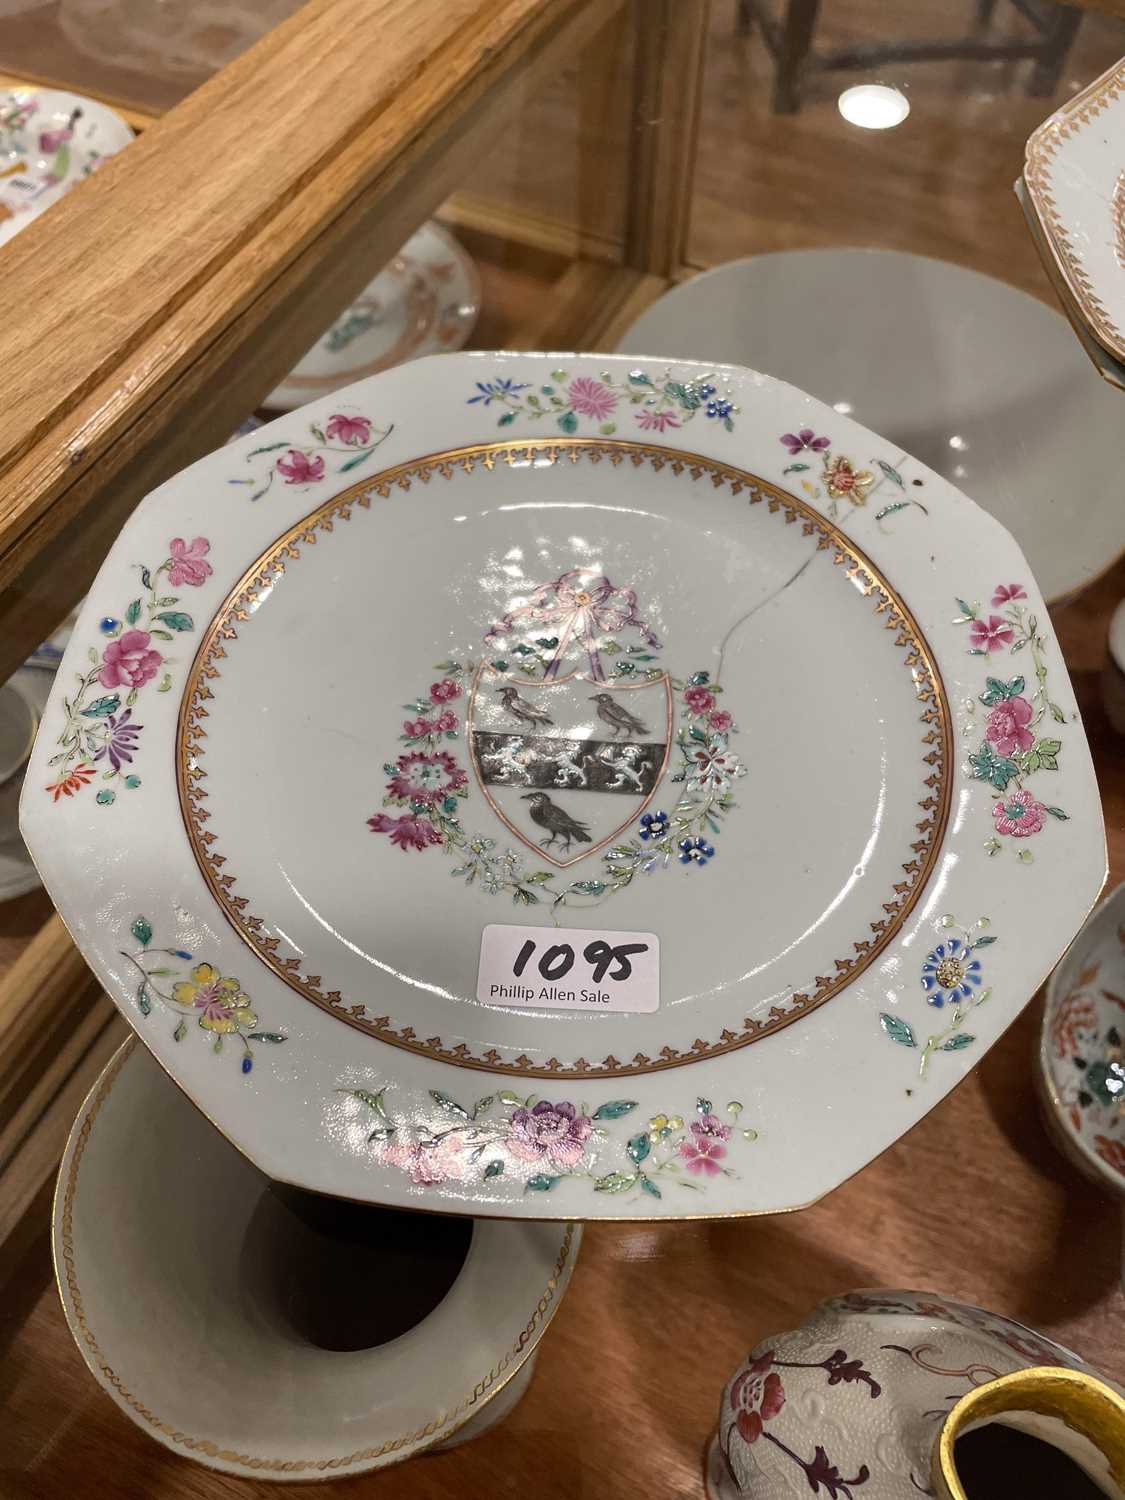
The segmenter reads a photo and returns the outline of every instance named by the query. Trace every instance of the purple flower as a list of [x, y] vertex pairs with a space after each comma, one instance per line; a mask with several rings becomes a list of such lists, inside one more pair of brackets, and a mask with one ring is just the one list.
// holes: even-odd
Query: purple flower
[[796, 433], [788, 433], [781, 435], [780, 441], [789, 449], [790, 455], [794, 456], [803, 450], [808, 450], [819, 453], [827, 449], [830, 445], [830, 439], [826, 437], [817, 437], [812, 428], [802, 428]]
[[131, 709], [126, 709], [122, 714], [108, 716], [106, 723], [108, 733], [105, 741], [94, 755], [94, 761], [100, 761], [107, 756], [114, 771], [120, 771], [123, 763], [130, 763], [137, 748], [137, 739], [144, 726], [131, 723]]

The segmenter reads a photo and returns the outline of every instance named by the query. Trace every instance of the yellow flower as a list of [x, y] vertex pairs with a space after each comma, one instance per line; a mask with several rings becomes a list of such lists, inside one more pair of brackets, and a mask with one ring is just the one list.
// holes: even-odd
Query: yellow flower
[[199, 1010], [199, 1026], [217, 1033], [227, 1034], [243, 1028], [251, 1028], [257, 1024], [257, 1016], [246, 1002], [249, 998], [242, 994], [240, 983], [236, 978], [222, 977], [213, 966], [203, 963], [192, 969], [191, 981], [180, 981], [173, 986], [173, 997], [177, 1004]]
[[842, 455], [832, 458], [826, 456], [824, 462], [824, 478], [829, 496], [835, 499], [847, 498], [854, 506], [866, 505], [867, 491], [875, 481], [875, 475], [869, 471], [856, 471], [851, 461]]

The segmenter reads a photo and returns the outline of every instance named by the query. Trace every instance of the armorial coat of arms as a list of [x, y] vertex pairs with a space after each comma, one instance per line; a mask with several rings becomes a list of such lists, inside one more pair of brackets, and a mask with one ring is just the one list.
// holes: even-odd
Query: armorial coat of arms
[[[368, 819], [369, 827], [406, 853], [442, 847], [457, 860], [451, 873], [494, 894], [508, 892], [516, 904], [591, 905], [629, 884], [636, 875], [673, 864], [704, 867], [714, 856], [723, 821], [735, 806], [733, 787], [746, 770], [729, 743], [737, 727], [722, 703], [722, 684], [705, 670], [678, 681], [660, 664], [661, 642], [640, 614], [635, 592], [590, 569], [574, 568], [523, 596], [484, 636], [485, 655], [477, 663], [440, 662], [441, 678], [409, 705], [400, 738], [404, 751], [382, 767], [387, 779], [382, 811]], [[465, 815], [474, 782], [493, 816], [489, 832], [470, 832]], [[453, 746], [465, 735], [468, 770]]]

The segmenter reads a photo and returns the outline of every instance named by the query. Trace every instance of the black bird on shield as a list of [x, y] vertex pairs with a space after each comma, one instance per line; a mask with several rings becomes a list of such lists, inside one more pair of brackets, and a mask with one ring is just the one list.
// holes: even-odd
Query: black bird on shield
[[504, 685], [496, 690], [502, 698], [504, 709], [514, 717], [535, 727], [541, 724], [550, 726], [554, 722], [549, 716], [520, 696], [514, 686]]
[[548, 838], [539, 841], [543, 848], [551, 847], [559, 837], [565, 840], [564, 851], [569, 850], [572, 842], [592, 842], [587, 826], [572, 817], [556, 804], [543, 792], [534, 792], [525, 795], [520, 799], [529, 801], [531, 821], [548, 831]]
[[597, 704], [597, 715], [612, 728], [616, 739], [619, 732], [636, 735], [643, 735], [650, 731], [609, 692], [600, 692], [590, 699]]

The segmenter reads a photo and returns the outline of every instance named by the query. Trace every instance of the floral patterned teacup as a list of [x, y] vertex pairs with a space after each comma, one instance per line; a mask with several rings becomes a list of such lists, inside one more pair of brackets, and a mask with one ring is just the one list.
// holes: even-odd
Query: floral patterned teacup
[[1046, 1456], [1088, 1476], [1098, 1493], [1121, 1500], [1125, 1497], [1125, 1402], [1119, 1389], [1097, 1378], [1075, 1354], [1008, 1319], [930, 1292], [891, 1291], [853, 1292], [821, 1304], [801, 1328], [763, 1342], [750, 1353], [722, 1393], [718, 1430], [707, 1458], [706, 1483], [709, 1500], [731, 1500], [740, 1495], [766, 1500], [825, 1493], [832, 1500], [909, 1500], [923, 1493], [944, 1500], [964, 1500], [968, 1458], [955, 1444], [966, 1432], [991, 1424], [1031, 1435], [1057, 1451]]
[[539, 1340], [565, 1292], [577, 1250], [580, 1230], [569, 1224], [444, 1219], [349, 1204], [272, 1184], [210, 1125], [144, 1049], [129, 1041], [116, 1054], [78, 1114], [60, 1170], [53, 1224], [55, 1264], [65, 1315], [92, 1375], [127, 1416], [168, 1447], [224, 1472], [263, 1479], [298, 1481], [363, 1472], [479, 1435], [507, 1415], [526, 1389]]

